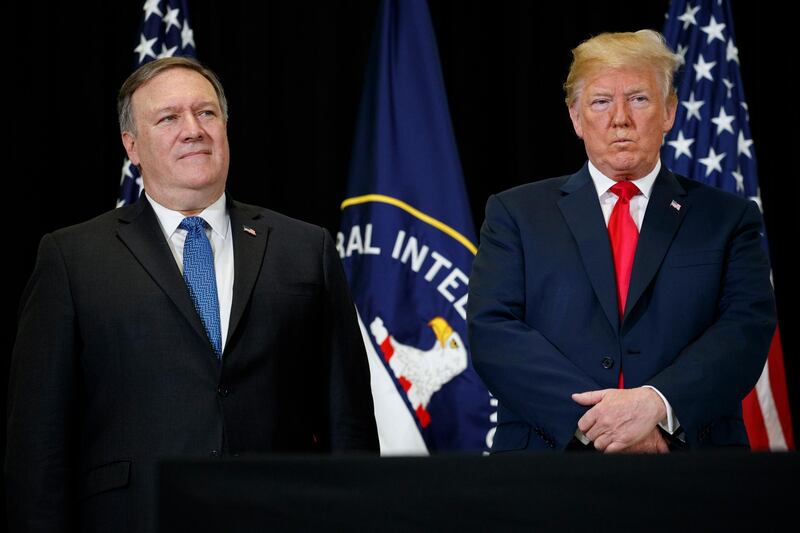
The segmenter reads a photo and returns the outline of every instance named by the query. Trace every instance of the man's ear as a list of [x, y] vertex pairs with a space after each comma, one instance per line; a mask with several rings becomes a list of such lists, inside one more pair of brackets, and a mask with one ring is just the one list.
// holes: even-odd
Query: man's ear
[[128, 131], [124, 131], [121, 136], [123, 145], [127, 154], [128, 158], [133, 165], [139, 166], [140, 162], [137, 151], [135, 135]]
[[676, 117], [677, 103], [677, 98], [671, 96], [666, 103], [664, 122], [663, 129], [665, 135], [672, 129]]
[[580, 120], [580, 115], [578, 107], [579, 105], [577, 99], [573, 104], [568, 107], [570, 117], [575, 132], [578, 137], [582, 139], [582, 128]]

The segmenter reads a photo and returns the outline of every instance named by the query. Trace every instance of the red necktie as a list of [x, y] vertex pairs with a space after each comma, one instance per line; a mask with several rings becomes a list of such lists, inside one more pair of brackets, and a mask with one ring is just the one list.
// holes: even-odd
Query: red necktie
[[[608, 229], [610, 239], [615, 270], [618, 301], [618, 310], [620, 318], [624, 316], [625, 307], [631, 276], [632, 269], [639, 233], [636, 225], [630, 213], [630, 199], [640, 193], [636, 185], [628, 181], [620, 181], [611, 187], [610, 191], [619, 197], [614, 207], [609, 220]], [[624, 384], [622, 369], [620, 368], [618, 388], [623, 388]]]

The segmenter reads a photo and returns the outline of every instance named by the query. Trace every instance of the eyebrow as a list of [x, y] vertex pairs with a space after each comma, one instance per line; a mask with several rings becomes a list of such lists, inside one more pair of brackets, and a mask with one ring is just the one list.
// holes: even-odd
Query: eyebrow
[[[212, 101], [202, 101], [191, 106], [192, 110], [200, 109], [208, 107], [218, 107], [216, 103]], [[175, 112], [180, 110], [183, 106], [164, 106], [166, 107], [159, 108], [155, 110], [155, 114], [160, 114], [166, 112]]]
[[[589, 93], [590, 96], [613, 96], [613, 91], [601, 88], [598, 88]], [[646, 86], [639, 86], [631, 89], [625, 92], [624, 96], [628, 97], [635, 94], [649, 91]]]
[[635, 87], [624, 93], [626, 96], [630, 96], [637, 93], [648, 92], [648, 88], [644, 86], [639, 86], [641, 87]]

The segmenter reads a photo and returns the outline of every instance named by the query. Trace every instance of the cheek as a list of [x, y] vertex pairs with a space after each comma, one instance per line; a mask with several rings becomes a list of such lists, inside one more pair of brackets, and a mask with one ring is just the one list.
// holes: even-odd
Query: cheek
[[659, 122], [654, 122], [649, 129], [642, 133], [645, 139], [648, 146], [658, 146], [660, 147], [663, 142], [664, 133], [662, 129], [662, 124]]
[[591, 145], [597, 149], [602, 148], [606, 149], [609, 145], [609, 142], [607, 141], [608, 135], [602, 128], [593, 127], [593, 128], [587, 130], [587, 137]]
[[229, 157], [229, 148], [227, 138], [223, 138], [223, 139], [216, 143], [215, 153], [221, 161], [227, 162]]
[[660, 134], [666, 133], [665, 128], [668, 128], [668, 117], [661, 113], [659, 113], [646, 119], [642, 123], [646, 127], [646, 131], [642, 133], [656, 132]]
[[605, 126], [608, 122], [604, 115], [600, 114], [592, 117], [584, 122], [584, 129], [588, 132], [590, 132], [596, 136], [603, 135], [606, 130]]
[[165, 152], [165, 145], [167, 144], [163, 138], [157, 137], [149, 137], [140, 145], [140, 152], [148, 154], [151, 158], [153, 157], [160, 158]]

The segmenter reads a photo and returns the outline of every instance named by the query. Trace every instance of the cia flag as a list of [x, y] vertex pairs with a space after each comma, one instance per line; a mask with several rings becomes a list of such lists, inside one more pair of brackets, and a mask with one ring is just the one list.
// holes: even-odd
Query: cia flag
[[[134, 69], [157, 58], [176, 56], [196, 56], [193, 32], [189, 24], [187, 0], [146, 0], [143, 7], [144, 14], [138, 43], [134, 50]], [[133, 203], [139, 198], [143, 186], [139, 170], [126, 158], [123, 163], [119, 197], [117, 201], [117, 207]]]
[[[727, 0], [672, 0], [664, 33], [669, 44], [684, 60], [677, 81], [679, 103], [674, 127], [666, 137], [662, 151], [662, 159], [669, 168], [680, 174], [755, 201], [761, 206], [755, 152], [749, 126], [749, 112], [745, 101], [730, 5]], [[782, 352], [779, 333], [776, 328], [766, 365], [754, 391], [743, 401], [743, 414], [752, 449], [786, 450], [794, 447]]]
[[495, 412], [492, 399], [470, 363], [466, 331], [467, 290], [476, 241], [448, 109], [432, 25], [425, 0], [382, 1], [369, 56], [353, 148], [347, 197], [342, 203], [342, 224], [337, 243], [358, 311], [369, 359], [382, 454], [417, 454], [445, 450], [488, 451]]

